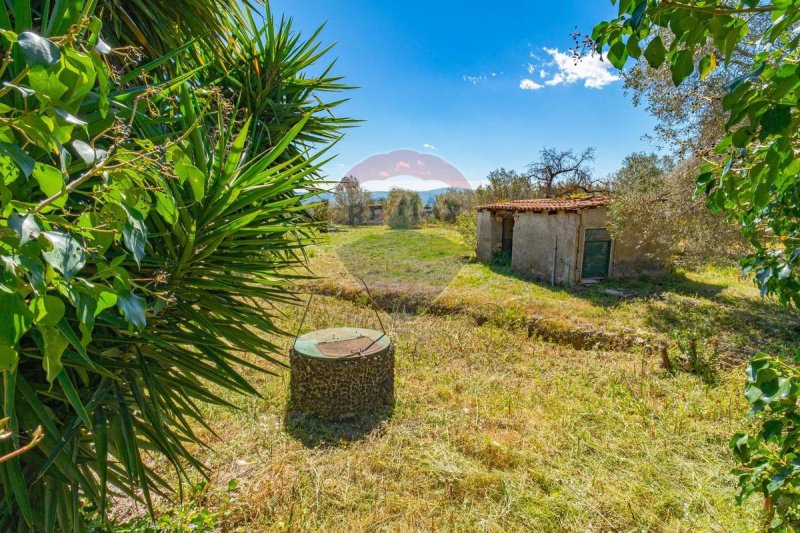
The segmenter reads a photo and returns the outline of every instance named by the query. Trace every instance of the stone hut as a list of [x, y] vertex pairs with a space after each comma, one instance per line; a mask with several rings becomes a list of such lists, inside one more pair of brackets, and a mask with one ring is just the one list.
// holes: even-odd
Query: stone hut
[[372, 204], [368, 206], [370, 212], [368, 217], [367, 224], [374, 225], [379, 225], [383, 224], [383, 204]]
[[640, 257], [634, 248], [612, 239], [607, 227], [607, 215], [606, 198], [602, 196], [585, 196], [576, 198], [520, 200], [483, 205], [477, 208], [477, 257], [486, 263], [496, 254], [510, 254], [512, 270], [555, 285], [568, 285], [586, 280], [624, 276], [655, 268]]

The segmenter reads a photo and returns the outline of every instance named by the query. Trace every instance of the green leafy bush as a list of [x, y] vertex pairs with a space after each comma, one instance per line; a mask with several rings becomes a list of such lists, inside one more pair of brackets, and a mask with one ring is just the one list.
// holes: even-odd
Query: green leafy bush
[[474, 251], [477, 246], [477, 214], [471, 210], [459, 214], [456, 218], [456, 225], [459, 233], [465, 245]]
[[[145, 457], [153, 453], [162, 456], [180, 477], [202, 466], [189, 450], [199, 440], [194, 428], [205, 425], [201, 404], [231, 405], [209, 385], [235, 393], [257, 394], [237, 369], [247, 367], [262, 371], [280, 349], [263, 335], [276, 332], [270, 303], [293, 301], [285, 268], [303, 263], [302, 248], [314, 239], [316, 227], [302, 201], [315, 192], [319, 160], [307, 150], [309, 138], [322, 143], [333, 134], [336, 122], [314, 90], [337, 85], [327, 77], [303, 77], [303, 92], [281, 95], [279, 85], [266, 92], [276, 97], [270, 106], [238, 105], [225, 97], [237, 73], [220, 70], [203, 38], [141, 68], [129, 63], [129, 57], [106, 44], [103, 22], [73, 2], [15, 4], [0, 21], [0, 38], [9, 58], [0, 69], [0, 227], [0, 396], [12, 438], [0, 441], [0, 456], [22, 446], [38, 425], [46, 436], [36, 448], [0, 465], [0, 530], [80, 530], [82, 501], [97, 509], [103, 521], [111, 492], [143, 500], [152, 510], [152, 493], [170, 495], [170, 485]], [[297, 77], [321, 55], [303, 53], [316, 47], [296, 36], [279, 46], [261, 41], [289, 33], [287, 22], [249, 35], [259, 46], [245, 47], [245, 23], [233, 25], [237, 39], [225, 40], [244, 64], [269, 63], [286, 78], [283, 63]], [[200, 56], [210, 59], [202, 75], [194, 69]], [[270, 123], [277, 137], [264, 137], [262, 123]], [[199, 76], [218, 81], [196, 90]], [[220, 20], [232, 21], [220, 2]], [[162, 19], [165, 29], [179, 23]]]
[[[735, 51], [741, 51], [743, 74], [732, 81], [715, 103], [725, 112], [724, 136], [695, 178], [696, 193], [705, 195], [708, 208], [714, 213], [724, 213], [738, 224], [753, 250], [741, 261], [746, 273], [752, 274], [763, 295], [775, 296], [782, 304], [800, 306], [800, 231], [798, 227], [800, 188], [800, 107], [797, 102], [800, 97], [800, 6], [796, 1], [714, 0], [699, 4], [647, 0], [619, 1], [618, 18], [598, 24], [587, 44], [599, 52], [607, 50], [609, 62], [621, 69], [630, 57], [644, 60], [654, 69], [666, 64], [677, 87], [693, 76], [703, 81], [720, 66], [730, 63]], [[778, 530], [800, 530], [800, 501], [796, 484], [796, 472], [800, 465], [795, 446], [797, 439], [797, 358], [791, 360], [759, 354], [749, 364], [746, 394], [761, 425], [751, 435], [736, 435], [731, 445], [742, 466], [739, 477], [742, 500], [757, 491], [765, 495], [769, 527]]]
[[450, 223], [455, 223], [458, 216], [463, 213], [475, 207], [475, 192], [468, 190], [450, 189], [445, 192], [437, 196], [432, 209], [434, 217], [439, 220]]
[[389, 213], [387, 219], [388, 226], [393, 229], [410, 229], [418, 227], [421, 222], [421, 217], [423, 208], [420, 196], [417, 192], [400, 189], [393, 189], [390, 193], [388, 200], [388, 207]]
[[749, 433], [738, 433], [732, 437], [730, 444], [740, 465], [736, 470], [740, 490], [738, 499], [741, 503], [753, 494], [760, 494], [765, 498], [769, 528], [774, 530], [793, 531], [800, 529], [800, 416], [798, 412], [798, 392], [800, 388], [800, 350], [792, 357], [775, 357], [761, 353], [751, 359], [746, 369], [747, 379], [745, 395], [752, 407], [751, 413], [756, 423], [754, 430]]

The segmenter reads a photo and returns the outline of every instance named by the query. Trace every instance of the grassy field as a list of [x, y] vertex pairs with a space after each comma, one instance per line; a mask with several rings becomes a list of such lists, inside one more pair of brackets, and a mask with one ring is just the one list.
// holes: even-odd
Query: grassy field
[[[360, 283], [352, 274], [362, 277], [376, 296], [395, 294], [400, 300], [416, 297], [449, 309], [499, 309], [502, 313], [550, 319], [554, 325], [566, 327], [582, 326], [611, 332], [632, 331], [664, 338], [685, 332], [705, 337], [723, 357], [744, 358], [761, 349], [777, 352], [795, 345], [800, 334], [800, 319], [796, 313], [761, 298], [752, 280], [741, 278], [737, 269], [711, 268], [690, 272], [677, 272], [659, 279], [614, 280], [595, 285], [557, 288], [534, 282], [516, 274], [507, 266], [481, 264], [473, 260], [474, 255], [461, 241], [458, 233], [447, 227], [434, 227], [417, 230], [393, 231], [383, 227], [363, 227], [331, 233], [328, 241], [315, 249], [311, 264], [313, 272], [324, 279], [319, 284], [358, 290]], [[626, 296], [609, 295], [608, 289], [621, 290]]]
[[[659, 368], [657, 359], [622, 353], [574, 350], [529, 339], [526, 335], [489, 326], [477, 327], [465, 317], [435, 317], [398, 314], [382, 316], [397, 345], [397, 402], [391, 416], [337, 427], [285, 414], [288, 378], [251, 374], [264, 398], [240, 400], [241, 411], [210, 410], [212, 425], [219, 438], [207, 435], [214, 451], [200, 451], [211, 472], [211, 481], [196, 500], [214, 514], [208, 523], [223, 531], [753, 531], [759, 522], [757, 501], [742, 509], [735, 505], [727, 440], [746, 420], [741, 369], [726, 370], [713, 388], [690, 374], [669, 375]], [[362, 306], [322, 296], [312, 304], [306, 329], [376, 321], [373, 313]], [[167, 522], [173, 526], [196, 519], [200, 511], [188, 504]], [[287, 314], [287, 324], [297, 323], [299, 309]]]
[[[691, 373], [663, 371], [659, 355], [640, 351], [582, 350], [547, 342], [499, 320], [477, 325], [474, 317], [461, 313], [418, 314], [390, 311], [380, 315], [396, 345], [396, 406], [384, 416], [334, 426], [287, 412], [288, 371], [272, 376], [249, 372], [262, 398], [231, 398], [241, 410], [208, 409], [215, 435], [204, 432], [212, 448], [198, 451], [212, 476], [177, 508], [163, 503], [162, 531], [185, 531], [194, 523], [200, 531], [665, 531], [756, 531], [760, 524], [760, 505], [756, 498], [744, 507], [737, 507], [728, 438], [747, 424], [747, 406], [742, 394], [744, 376], [742, 364], [722, 365], [712, 383]], [[668, 337], [675, 328], [716, 329], [719, 344], [735, 351], [764, 340], [776, 347], [796, 339], [797, 317], [759, 299], [756, 290], [732, 271], [711, 270], [676, 275], [657, 281], [641, 280], [564, 290], [551, 288], [518, 278], [505, 268], [475, 264], [453, 230], [436, 228], [408, 231], [366, 228], [331, 234], [330, 241], [312, 250], [312, 269], [327, 278], [322, 283], [357, 287], [356, 273], [378, 294], [413, 295], [431, 302], [447, 301], [454, 309], [487, 304], [610, 330], [636, 328]], [[373, 311], [362, 303], [321, 295], [312, 300], [304, 330], [347, 325], [378, 326]], [[287, 308], [281, 326], [292, 332], [297, 326], [302, 308]], [[116, 510], [123, 519], [143, 512], [122, 501]], [[626, 299], [607, 295], [606, 288], [622, 288], [634, 295]], [[143, 531], [141, 521], [127, 531]]]

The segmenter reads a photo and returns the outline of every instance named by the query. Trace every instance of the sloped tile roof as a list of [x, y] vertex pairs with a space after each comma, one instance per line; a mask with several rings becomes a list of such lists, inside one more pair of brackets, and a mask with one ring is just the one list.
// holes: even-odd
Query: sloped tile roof
[[494, 203], [478, 206], [476, 210], [523, 212], [555, 212], [559, 211], [576, 212], [580, 210], [599, 207], [606, 205], [606, 198], [602, 196], [583, 196], [585, 197], [558, 199], [537, 199], [517, 200], [505, 202]]

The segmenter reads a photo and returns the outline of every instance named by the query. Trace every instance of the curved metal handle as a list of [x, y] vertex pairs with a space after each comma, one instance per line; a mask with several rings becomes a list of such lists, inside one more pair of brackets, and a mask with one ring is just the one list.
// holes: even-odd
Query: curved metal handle
[[[378, 322], [380, 324], [382, 335], [376, 339], [365, 348], [357, 355], [366, 351], [387, 335], [385, 328], [368, 286], [362, 277], [352, 273], [348, 273], [357, 278], [363, 285], [368, 297], [371, 306], [374, 312]], [[292, 345], [293, 351], [296, 347], [296, 344], [303, 326], [312, 300], [315, 294], [311, 292], [308, 301], [306, 305]], [[340, 274], [334, 274], [320, 279], [327, 279]]]

